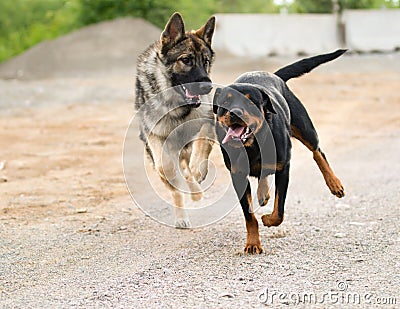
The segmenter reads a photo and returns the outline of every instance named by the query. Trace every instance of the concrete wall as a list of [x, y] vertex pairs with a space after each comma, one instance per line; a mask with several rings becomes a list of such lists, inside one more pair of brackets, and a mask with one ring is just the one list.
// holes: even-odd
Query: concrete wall
[[295, 14], [286, 15], [270, 14], [221, 14], [217, 16], [217, 26], [214, 41], [214, 46], [216, 50], [223, 50], [239, 56], [261, 57], [271, 54], [288, 55], [300, 53], [312, 54], [334, 49], [340, 47], [340, 44], [336, 29], [336, 21], [334, 16], [330, 14], [303, 14], [299, 15]]
[[346, 44], [350, 50], [367, 52], [372, 51], [392, 51], [397, 48], [400, 48], [400, 10], [369, 10], [365, 11], [357, 10], [349, 10], [344, 13], [343, 17], [343, 21], [345, 25], [345, 30]]
[[254, 58], [267, 56], [272, 54], [285, 55], [295, 55], [300, 53], [311, 54], [323, 53], [342, 47], [346, 47], [356, 51], [390, 51], [400, 47], [400, 10], [353, 10], [345, 12], [343, 17], [345, 36], [341, 35], [342, 29], [338, 25], [336, 17], [332, 14], [217, 14], [217, 27], [214, 39], [214, 48], [218, 51], [223, 51], [238, 56], [245, 56]]

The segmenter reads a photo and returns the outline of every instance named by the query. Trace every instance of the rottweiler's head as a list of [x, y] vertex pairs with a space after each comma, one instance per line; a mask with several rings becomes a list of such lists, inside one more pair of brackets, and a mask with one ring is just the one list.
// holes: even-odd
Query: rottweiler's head
[[229, 143], [233, 146], [242, 144], [248, 146], [252, 145], [255, 137], [262, 129], [264, 123], [269, 121], [271, 113], [276, 113], [274, 109], [269, 96], [265, 88], [251, 84], [233, 84], [224, 88], [218, 88], [215, 93], [213, 101], [213, 111], [217, 116], [217, 120], [220, 125], [225, 128], [226, 134], [222, 141], [222, 144]]

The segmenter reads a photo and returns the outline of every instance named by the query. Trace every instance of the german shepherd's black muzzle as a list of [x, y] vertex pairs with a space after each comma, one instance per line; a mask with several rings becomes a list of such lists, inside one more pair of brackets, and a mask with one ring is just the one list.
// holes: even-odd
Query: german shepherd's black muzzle
[[194, 68], [186, 74], [177, 74], [175, 78], [175, 85], [178, 86], [178, 90], [181, 94], [187, 104], [195, 108], [199, 107], [201, 104], [200, 94], [201, 95], [209, 94], [212, 89], [212, 83], [206, 71], [198, 68]]

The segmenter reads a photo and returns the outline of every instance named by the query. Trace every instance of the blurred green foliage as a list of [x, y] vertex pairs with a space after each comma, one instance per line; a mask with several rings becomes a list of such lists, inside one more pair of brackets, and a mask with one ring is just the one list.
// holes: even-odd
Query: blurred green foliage
[[79, 9], [79, 0], [0, 0], [0, 61], [16, 55], [41, 41], [57, 37], [81, 26], [80, 22], [75, 18]]
[[273, 0], [207, 0], [197, 1], [175, 0], [174, 11], [178, 11], [182, 13], [185, 23], [187, 29], [196, 29], [200, 27], [209, 19], [211, 15], [219, 13], [279, 13], [279, 7], [274, 4]]
[[[331, 13], [333, 9], [332, 0], [303, 0], [285, 1], [288, 4], [276, 5], [273, 0], [131, 0], [0, 0], [0, 62], [16, 55], [41, 41], [55, 38], [85, 25], [124, 16], [141, 17], [151, 22], [160, 28], [163, 28], [170, 15], [176, 11], [182, 12], [187, 29], [198, 29], [212, 15], [218, 13], [278, 13], [283, 6], [290, 13]], [[349, 9], [390, 7], [400, 7], [400, 0], [337, 0], [340, 10]]]
[[177, 0], [80, 0], [81, 10], [80, 9], [79, 19], [84, 25], [123, 16], [142, 17], [151, 22], [160, 28], [163, 28], [170, 15], [174, 12], [178, 11], [183, 15], [187, 29], [192, 29], [200, 27], [212, 14], [219, 13], [231, 13], [235, 12], [246, 13], [277, 13], [279, 10], [272, 0], [203, 0], [199, 1]]
[[84, 25], [90, 24], [125, 16], [141, 17], [160, 27], [165, 23], [169, 16], [174, 10], [173, 5], [174, 1], [156, 0], [80, 0], [80, 10], [78, 18]]
[[[332, 13], [334, 0], [295, 0], [292, 5], [289, 6], [289, 12], [294, 13]], [[346, 9], [378, 9], [383, 7], [390, 8], [400, 8], [399, 1], [393, 0], [336, 0], [340, 12]]]

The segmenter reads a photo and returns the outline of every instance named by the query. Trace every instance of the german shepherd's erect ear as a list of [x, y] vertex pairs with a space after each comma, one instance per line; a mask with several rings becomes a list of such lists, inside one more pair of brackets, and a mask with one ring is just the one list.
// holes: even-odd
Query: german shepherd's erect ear
[[212, 39], [213, 33], [214, 35], [215, 23], [215, 18], [213, 15], [202, 27], [195, 31], [195, 34], [202, 39], [209, 45], [211, 46]]
[[166, 25], [164, 30], [161, 35], [160, 39], [163, 47], [170, 47], [185, 35], [185, 30], [184, 23], [182, 17], [179, 13], [175, 12], [171, 17]]

